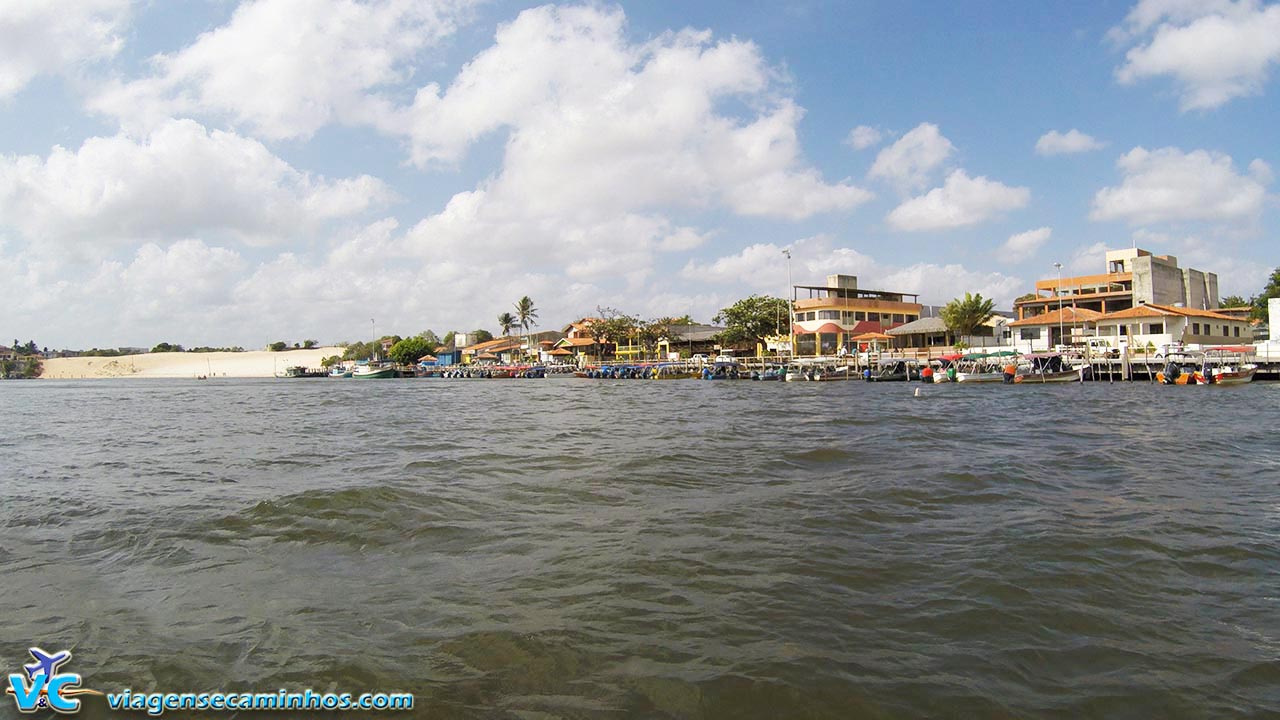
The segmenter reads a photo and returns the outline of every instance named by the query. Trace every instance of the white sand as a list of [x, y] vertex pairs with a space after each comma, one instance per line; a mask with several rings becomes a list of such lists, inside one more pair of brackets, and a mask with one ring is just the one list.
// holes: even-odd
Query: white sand
[[103, 378], [126, 377], [161, 378], [192, 378], [200, 376], [221, 377], [271, 377], [292, 365], [320, 369], [322, 358], [334, 355], [341, 356], [345, 349], [340, 347], [323, 347], [308, 350], [195, 353], [154, 353], [113, 357], [54, 358], [43, 361], [43, 378]]

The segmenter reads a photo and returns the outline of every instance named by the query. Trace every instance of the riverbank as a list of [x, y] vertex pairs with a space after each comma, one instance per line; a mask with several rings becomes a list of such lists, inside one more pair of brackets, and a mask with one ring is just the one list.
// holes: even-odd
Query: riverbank
[[328, 346], [306, 350], [191, 353], [153, 353], [112, 357], [92, 357], [54, 358], [43, 361], [42, 379], [81, 379], [130, 377], [151, 378], [194, 378], [199, 376], [249, 378], [271, 377], [290, 366], [320, 368], [323, 358], [344, 353], [343, 347]]

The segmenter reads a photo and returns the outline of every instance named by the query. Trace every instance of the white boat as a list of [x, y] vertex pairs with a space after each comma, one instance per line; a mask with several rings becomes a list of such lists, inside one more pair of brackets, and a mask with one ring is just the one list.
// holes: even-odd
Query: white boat
[[393, 378], [398, 377], [398, 372], [394, 365], [386, 363], [371, 363], [357, 366], [352, 372], [352, 377], [358, 379], [374, 379]]
[[1203, 375], [1209, 384], [1224, 385], [1237, 385], [1251, 382], [1257, 370], [1256, 364], [1246, 362], [1247, 356], [1257, 352], [1254, 346], [1230, 346], [1209, 349], [1205, 351], [1205, 357]]
[[1082, 378], [1083, 370], [1069, 365], [1066, 359], [1061, 353], [1039, 353], [1026, 356], [1029, 364], [1019, 365], [1014, 379], [1015, 383], [1031, 383], [1035, 384], [1046, 383], [1079, 382]]

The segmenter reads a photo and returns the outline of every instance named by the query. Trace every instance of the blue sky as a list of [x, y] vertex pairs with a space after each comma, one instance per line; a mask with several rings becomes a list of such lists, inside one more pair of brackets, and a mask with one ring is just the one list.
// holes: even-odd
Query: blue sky
[[1137, 245], [1220, 275], [1222, 294], [1257, 292], [1276, 261], [1276, 67], [1280, 60], [1280, 5], [1246, 0], [1152, 0], [1086, 3], [657, 2], [536, 5], [515, 2], [302, 0], [147, 2], [86, 0], [74, 3], [29, 2], [0, 5], [0, 272], [1, 334], [55, 347], [150, 345], [160, 341], [255, 347], [275, 339], [336, 341], [367, 336], [371, 318], [386, 332], [487, 328], [522, 295], [534, 297], [543, 327], [557, 327], [606, 305], [644, 317], [690, 313], [702, 321], [747, 293], [784, 293], [788, 247], [796, 283], [819, 283], [827, 273], [855, 273], [864, 287], [916, 293], [932, 304], [975, 290], [1007, 306], [1061, 261], [1069, 272], [1099, 273], [1105, 249]]

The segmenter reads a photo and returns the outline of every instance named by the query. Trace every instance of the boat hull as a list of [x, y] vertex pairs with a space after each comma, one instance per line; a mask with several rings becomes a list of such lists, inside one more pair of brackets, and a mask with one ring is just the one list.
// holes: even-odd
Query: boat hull
[[960, 383], [1004, 383], [1004, 373], [971, 373], [961, 372], [956, 375], [955, 382]]
[[1080, 379], [1080, 371], [1076, 370], [1042, 373], [1030, 373], [1023, 375], [1017, 375], [1014, 379], [1014, 383], [1030, 383], [1032, 384], [1078, 382]]
[[352, 373], [352, 377], [356, 379], [384, 379], [397, 377], [397, 371], [393, 368], [382, 368], [374, 370], [366, 371], [357, 370]]

